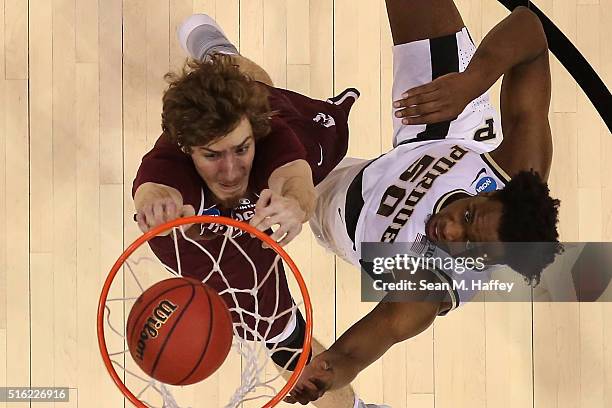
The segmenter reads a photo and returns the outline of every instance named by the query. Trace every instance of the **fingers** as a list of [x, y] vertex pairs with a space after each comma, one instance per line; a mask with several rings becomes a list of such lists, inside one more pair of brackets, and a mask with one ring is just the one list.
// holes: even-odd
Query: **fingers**
[[320, 398], [331, 388], [333, 381], [333, 372], [328, 361], [320, 356], [314, 358], [311, 362], [305, 369], [296, 385], [285, 400], [287, 403], [299, 403], [304, 405]]
[[[283, 220], [278, 217], [270, 217], [265, 220], [265, 223], [261, 224], [263, 229], [267, 224], [271, 224], [269, 228], [270, 228], [274, 225], [280, 225], [270, 236], [271, 239], [278, 243], [282, 246], [284, 246], [293, 240], [300, 232], [302, 227], [301, 223], [296, 223], [290, 220]], [[261, 246], [264, 248], [270, 248], [264, 241]], [[263, 231], [267, 230], [267, 228], [262, 230]]]
[[424, 93], [420, 93], [433, 89], [433, 84], [428, 84], [421, 87], [414, 88], [402, 95], [406, 98], [394, 102], [394, 107], [399, 109], [393, 114], [398, 118], [402, 118], [402, 124], [407, 125], [430, 123], [435, 123], [435, 119], [439, 119], [438, 116], [427, 116], [434, 115], [441, 111], [442, 105], [440, 101], [441, 93], [436, 89], [430, 92]]
[[262, 221], [257, 224], [252, 224], [254, 227], [263, 232], [267, 230], [272, 227], [272, 226], [280, 223], [279, 220], [278, 214], [274, 214], [273, 216], [269, 216], [262, 219]]
[[[180, 217], [187, 217], [194, 216], [195, 214], [195, 210], [193, 206], [191, 205], [183, 205], [180, 212]], [[195, 224], [185, 224], [181, 226], [181, 227], [183, 231], [187, 231]]]
[[271, 189], [265, 189], [261, 191], [259, 198], [256, 204], [256, 208], [259, 206], [263, 206], [267, 205], [270, 201], [274, 193]]
[[407, 125], [411, 125], [430, 124], [453, 120], [459, 116], [469, 101], [474, 98], [469, 92], [469, 88], [460, 73], [450, 73], [439, 77], [427, 84], [413, 88], [402, 94], [402, 99], [395, 101], [393, 105], [396, 110], [394, 114], [396, 118], [402, 118], [402, 124]]
[[[302, 223], [298, 221], [296, 216], [293, 213], [285, 211], [266, 218], [256, 227], [261, 231], [266, 231], [276, 225], [280, 226], [269, 236], [275, 241], [279, 243], [279, 245], [284, 246], [293, 240], [302, 231]], [[263, 248], [268, 248], [269, 246], [264, 243], [262, 245]]]
[[406, 91], [402, 96], [405, 99], [409, 99], [415, 97], [419, 95], [427, 94], [436, 91], [438, 88], [438, 84], [434, 79], [434, 81], [412, 88]]
[[302, 224], [298, 223], [295, 227], [289, 230], [282, 240], [278, 241], [278, 239], [276, 239], [280, 246], [284, 246], [291, 242], [292, 240], [298, 236], [302, 229]]
[[257, 201], [255, 209], [256, 212], [260, 212], [262, 211], [271, 204], [274, 196], [274, 192], [272, 190], [268, 189], [264, 189], [261, 193], [258, 200]]
[[195, 210], [193, 206], [191, 205], [183, 205], [180, 212], [180, 216], [183, 217], [187, 217], [194, 216], [195, 214]]
[[302, 380], [291, 392], [289, 396], [285, 398], [285, 401], [291, 403], [299, 403], [303, 405], [307, 405], [310, 401], [315, 401], [323, 396], [326, 390], [318, 384], [311, 380]]
[[[303, 211], [295, 200], [291, 198], [286, 198], [267, 189], [262, 191], [259, 199], [256, 205], [255, 214], [249, 223], [254, 227], [263, 232], [268, 230], [276, 225], [280, 226], [271, 234], [271, 238], [282, 246], [286, 245], [298, 235], [302, 228], [302, 224], [301, 220], [305, 217]], [[262, 247], [266, 248], [269, 246], [264, 243]]]
[[402, 122], [404, 125], [412, 117], [417, 117], [438, 112], [440, 110], [440, 106], [438, 102], [434, 100], [434, 102], [425, 103], [425, 104], [411, 106], [404, 109], [399, 110], [394, 113], [397, 118], [406, 118]]
[[259, 198], [256, 204], [255, 210], [255, 214], [250, 220], [249, 224], [263, 231], [266, 231], [257, 226], [262, 223], [266, 217], [270, 215], [270, 210], [269, 208], [272, 202], [273, 194], [272, 190], [268, 189], [264, 189], [261, 193]]
[[289, 229], [289, 228], [285, 223], [284, 225], [280, 225], [270, 236], [274, 241], [279, 242], [287, 233]]
[[[402, 96], [403, 98], [394, 102], [393, 107], [396, 108], [405, 108], [411, 106], [424, 104], [433, 102], [440, 99], [440, 94], [437, 90], [423, 94], [418, 94], [404, 93]], [[406, 97], [405, 95], [411, 95]]]
[[[168, 222], [180, 217], [183, 208], [178, 208], [176, 203], [170, 198], [166, 198], [147, 203], [139, 209], [136, 215], [136, 220], [141, 231], [146, 232], [160, 225]], [[190, 206], [192, 210], [194, 208]]]
[[157, 225], [163, 224], [166, 217], [166, 213], [170, 210], [166, 211], [166, 207], [165, 203], [159, 202], [157, 202], [153, 204], [152, 208], [153, 210], [151, 215], [148, 219], [153, 221], [154, 224]]

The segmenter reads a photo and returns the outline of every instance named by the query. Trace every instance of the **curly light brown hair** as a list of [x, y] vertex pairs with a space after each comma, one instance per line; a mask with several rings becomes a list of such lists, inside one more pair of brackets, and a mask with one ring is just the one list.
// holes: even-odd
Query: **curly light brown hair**
[[186, 153], [191, 153], [192, 147], [206, 145], [226, 135], [236, 128], [244, 116], [249, 119], [255, 140], [265, 137], [270, 131], [269, 121], [271, 114], [267, 91], [263, 85], [255, 81], [240, 71], [238, 66], [234, 64], [230, 55], [214, 54], [205, 61], [187, 59], [180, 73], [169, 72], [163, 78], [170, 84], [163, 97], [162, 128], [167, 137]]

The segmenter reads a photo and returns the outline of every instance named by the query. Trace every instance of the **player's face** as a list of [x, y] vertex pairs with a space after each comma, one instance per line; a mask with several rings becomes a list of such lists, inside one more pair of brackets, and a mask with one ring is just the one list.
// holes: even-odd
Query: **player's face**
[[498, 231], [502, 214], [502, 203], [490, 197], [490, 193], [483, 194], [472, 197], [457, 200], [446, 206], [438, 213], [430, 218], [426, 224], [426, 236], [433, 242], [442, 244], [452, 253], [462, 252], [470, 248], [471, 243], [490, 242], [500, 242]]
[[234, 130], [221, 138], [207, 145], [193, 147], [191, 156], [198, 172], [214, 195], [218, 202], [228, 207], [233, 207], [236, 202], [246, 194], [250, 173], [255, 153], [255, 144], [251, 124], [245, 116]]

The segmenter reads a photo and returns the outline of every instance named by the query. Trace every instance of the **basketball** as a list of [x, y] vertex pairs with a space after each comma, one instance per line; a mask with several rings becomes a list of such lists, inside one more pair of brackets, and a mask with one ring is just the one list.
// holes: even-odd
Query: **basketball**
[[232, 342], [232, 320], [226, 304], [216, 292], [198, 280], [187, 278], [171, 278], [157, 283], [145, 291], [136, 301], [129, 314], [126, 330], [129, 351], [135, 361], [146, 374], [163, 383], [174, 385], [189, 385], [200, 381], [210, 376], [220, 367], [228, 355]]

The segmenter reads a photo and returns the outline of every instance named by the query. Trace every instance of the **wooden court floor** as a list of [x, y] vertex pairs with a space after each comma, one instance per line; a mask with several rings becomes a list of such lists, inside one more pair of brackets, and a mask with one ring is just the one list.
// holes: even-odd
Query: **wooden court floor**
[[[193, 12], [205, 12], [216, 18], [244, 55], [263, 65], [278, 86], [323, 99], [348, 86], [358, 87], [363, 95], [352, 113], [350, 156], [375, 157], [391, 146], [390, 98], [392, 71], [390, 35], [383, 0], [26, 0], [0, 0], [0, 200], [0, 386], [70, 386], [70, 403], [36, 403], [35, 407], [129, 407], [110, 380], [99, 358], [94, 325], [97, 299], [105, 275], [123, 248], [139, 234], [132, 220], [131, 182], [141, 158], [160, 134], [160, 112], [164, 73], [180, 66], [184, 58], [173, 31], [182, 19]], [[425, 333], [396, 347], [362, 374], [353, 385], [367, 402], [387, 403], [395, 408], [500, 408], [612, 407], [612, 304], [542, 303], [530, 304], [472, 303], [438, 320]], [[560, 233], [564, 241], [612, 241], [612, 136], [573, 79], [552, 56], [553, 90], [550, 116], [555, 148], [550, 186], [562, 202]], [[359, 302], [359, 271], [328, 254], [313, 241], [308, 230], [289, 248], [306, 277], [314, 301], [316, 336], [327, 344], [374, 306]], [[558, 25], [592, 64], [609, 88], [612, 83], [612, 0], [539, 0], [535, 3]], [[495, 0], [457, 0], [457, 4], [476, 42], [508, 12]], [[221, 379], [216, 377], [191, 396], [190, 406], [222, 407]], [[0, 407], [22, 408], [29, 403], [0, 403]], [[499, 83], [491, 92], [497, 104]]]

